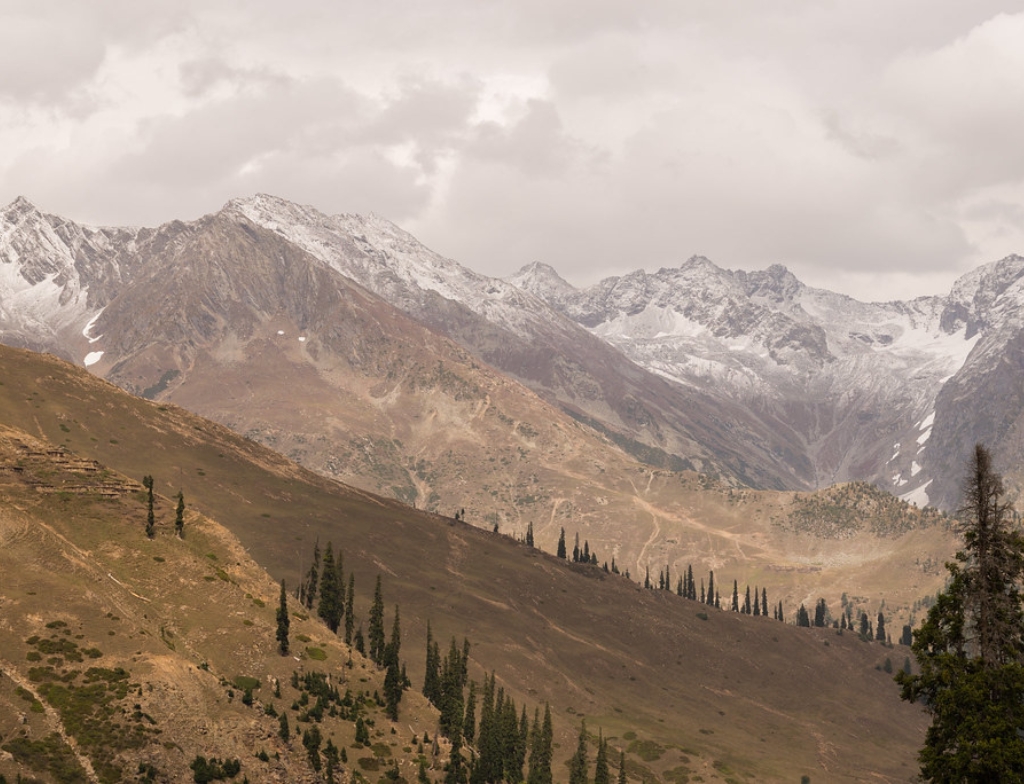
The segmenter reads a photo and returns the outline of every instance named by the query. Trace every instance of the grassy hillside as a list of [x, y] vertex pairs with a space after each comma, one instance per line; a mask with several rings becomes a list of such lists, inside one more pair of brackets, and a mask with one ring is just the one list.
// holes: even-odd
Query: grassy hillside
[[[324, 480], [227, 430], [176, 409], [130, 397], [108, 384], [49, 357], [3, 348], [0, 405], [4, 422], [66, 447], [74, 456], [95, 460], [135, 480], [152, 473], [160, 498], [156, 544], [145, 539], [137, 492], [112, 503], [129, 505], [98, 526], [86, 515], [49, 513], [89, 576], [73, 587], [53, 586], [47, 604], [29, 594], [32, 579], [57, 580], [62, 572], [48, 567], [56, 543], [4, 563], [3, 620], [15, 630], [4, 668], [24, 659], [32, 635], [43, 638], [55, 590], [94, 612], [72, 631], [107, 656], [119, 634], [106, 612], [125, 618], [128, 613], [102, 592], [117, 587], [106, 571], [142, 598], [133, 613], [143, 622], [115, 661], [153, 662], [171, 649], [198, 665], [200, 655], [212, 669], [188, 675], [198, 680], [191, 703], [201, 713], [237, 708], [218, 679], [247, 674], [264, 680], [278, 662], [270, 639], [275, 580], [285, 578], [294, 586], [318, 539], [344, 549], [345, 568], [356, 574], [356, 613], [364, 620], [374, 580], [381, 574], [386, 607], [401, 606], [404, 657], [416, 692], [422, 682], [425, 630], [428, 619], [438, 640], [466, 636], [473, 644], [470, 676], [478, 682], [490, 671], [519, 704], [553, 706], [559, 765], [571, 754], [581, 718], [626, 752], [633, 781], [800, 781], [911, 780], [924, 725], [922, 712], [899, 701], [884, 662], [901, 666], [907, 649], [891, 649], [828, 630], [802, 630], [770, 620], [716, 611], [664, 592], [642, 590], [631, 582], [588, 566], [573, 566], [500, 535], [424, 513]], [[183, 489], [191, 515], [218, 520], [241, 543], [235, 548], [225, 533], [218, 548], [200, 538], [200, 526], [181, 543], [172, 537], [173, 495]], [[305, 632], [339, 669], [345, 654], [313, 622]], [[175, 560], [186, 556], [207, 570], [189, 582]], [[37, 494], [48, 503], [84, 504], [79, 495]], [[259, 751], [250, 739], [217, 754], [236, 756]], [[250, 558], [269, 572], [257, 585], [249, 575]], [[219, 659], [204, 646], [213, 637], [226, 643]], [[402, 722], [399, 737], [434, 729]], [[181, 744], [188, 759], [199, 739]], [[201, 616], [219, 613], [209, 628]], [[263, 628], [260, 641], [245, 636]]]
[[[417, 693], [407, 695], [395, 734], [373, 695], [382, 688], [382, 674], [359, 654], [351, 652], [320, 624], [300, 614], [292, 614], [290, 655], [279, 655], [275, 640], [279, 588], [223, 527], [191, 510], [186, 516], [185, 538], [179, 539], [163, 524], [152, 541], [145, 536], [146, 500], [141, 484], [93, 462], [76, 458], [16, 430], [0, 426], [0, 626], [0, 776], [54, 782], [191, 781], [195, 758], [237, 760], [248, 781], [316, 781], [300, 736], [315, 725], [348, 758], [343, 767], [377, 781], [379, 772], [396, 767], [407, 780], [415, 778], [423, 732], [434, 728], [435, 713]], [[320, 724], [300, 720], [303, 710], [313, 707], [305, 683], [291, 678], [318, 672], [328, 674], [348, 703], [338, 715], [326, 715]], [[371, 744], [355, 744], [355, 719], [370, 723]], [[293, 737], [286, 741], [280, 734], [280, 716], [287, 713]], [[434, 763], [427, 745], [423, 757]]]

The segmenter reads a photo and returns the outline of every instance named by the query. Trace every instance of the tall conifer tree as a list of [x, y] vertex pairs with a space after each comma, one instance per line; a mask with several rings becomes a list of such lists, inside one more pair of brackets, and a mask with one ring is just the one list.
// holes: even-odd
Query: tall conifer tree
[[355, 624], [354, 611], [354, 573], [350, 572], [347, 590], [345, 600], [344, 625], [345, 630], [344, 637], [346, 645], [351, 645], [353, 641], [353, 632]]
[[323, 557], [323, 571], [320, 577], [320, 597], [317, 611], [318, 615], [333, 633], [337, 633], [343, 612], [343, 607], [338, 591], [338, 580], [331, 541], [328, 542]]
[[370, 659], [378, 665], [383, 663], [385, 643], [384, 620], [384, 609], [381, 585], [381, 577], [378, 573], [376, 581], [374, 596], [369, 615], [367, 638]]
[[183, 492], [179, 490], [177, 497], [176, 513], [175, 520], [175, 531], [178, 538], [182, 538], [183, 535], [185, 504], [183, 494]]
[[546, 703], [543, 720], [532, 737], [528, 766], [527, 784], [552, 784], [553, 736], [553, 730], [550, 705]]
[[283, 656], [289, 652], [289, 637], [290, 619], [287, 607], [287, 599], [285, 586], [285, 582], [282, 578], [279, 602], [279, 606], [277, 610], [276, 619], [277, 624], [276, 635], [279, 653]]
[[603, 732], [599, 732], [598, 746], [595, 764], [595, 771], [593, 784], [610, 784], [610, 772], [608, 760], [608, 751], [607, 742], [603, 737]]
[[947, 588], [939, 594], [921, 627], [913, 633], [912, 649], [920, 668], [917, 676], [902, 671], [896, 675], [903, 699], [923, 703], [933, 717], [919, 759], [924, 780], [947, 782], [987, 782], [1024, 781], [1024, 618], [1021, 588], [1024, 578], [1024, 539], [999, 474], [994, 471], [990, 453], [979, 443], [974, 449], [963, 488], [963, 503], [958, 513], [963, 546], [946, 566], [950, 576]]
[[588, 784], [588, 772], [586, 728], [585, 719], [581, 723], [580, 732], [578, 738], [577, 748], [569, 763], [569, 784]]

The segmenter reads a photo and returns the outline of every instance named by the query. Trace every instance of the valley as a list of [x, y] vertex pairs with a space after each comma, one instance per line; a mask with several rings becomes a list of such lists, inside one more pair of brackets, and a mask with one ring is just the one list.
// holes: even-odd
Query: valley
[[[75, 635], [77, 648], [97, 648], [96, 665], [126, 671], [130, 683], [152, 684], [134, 699], [162, 733], [116, 760], [182, 772], [195, 755], [239, 758], [250, 781], [304, 780], [304, 750], [276, 742], [273, 723], [228, 695], [236, 676], [259, 678], [259, 702], [288, 703], [286, 679], [283, 701], [261, 693], [297, 664], [274, 652], [272, 615], [278, 578], [294, 586], [306, 568], [314, 541], [334, 541], [356, 586], [355, 614], [367, 618], [372, 582], [381, 575], [389, 619], [393, 604], [401, 606], [403, 656], [413, 683], [395, 739], [378, 715], [375, 731], [388, 754], [351, 747], [352, 723], [324, 724], [324, 732], [351, 758], [384, 759], [411, 781], [417, 761], [401, 748], [405, 736], [435, 735], [435, 718], [417, 698], [427, 621], [436, 638], [472, 641], [471, 678], [480, 681], [492, 669], [507, 693], [528, 709], [550, 703], [556, 728], [556, 764], [569, 757], [581, 719], [626, 753], [631, 779], [790, 782], [802, 775], [838, 781], [867, 775], [903, 781], [912, 775], [914, 749], [920, 743], [924, 714], [899, 701], [887, 667], [902, 665], [901, 649], [864, 641], [832, 629], [799, 629], [767, 618], [724, 612], [658, 590], [646, 590], [598, 567], [566, 563], [511, 538], [327, 481], [220, 426], [176, 408], [141, 400], [52, 357], [3, 348], [4, 466], [19, 465], [22, 471], [3, 471], [4, 669], [30, 681], [31, 637], [61, 639], [62, 622]], [[322, 626], [302, 620], [292, 631], [326, 654], [328, 672], [344, 672], [349, 654]], [[23, 712], [31, 721], [31, 737], [47, 738], [49, 713], [35, 714], [12, 685], [0, 691], [14, 718]], [[143, 471], [154, 476], [159, 509], [155, 539], [144, 536], [145, 506], [138, 482]], [[183, 540], [175, 539], [171, 500], [180, 488], [189, 504]], [[372, 666], [355, 661], [362, 691], [381, 676]], [[83, 492], [40, 493], [33, 482], [86, 488]], [[87, 488], [117, 485], [123, 492], [109, 500]], [[200, 708], [181, 715], [173, 710], [184, 698]], [[262, 746], [273, 761], [269, 765], [251, 757]], [[297, 651], [306, 669], [317, 664]], [[6, 740], [16, 725], [0, 728]]]

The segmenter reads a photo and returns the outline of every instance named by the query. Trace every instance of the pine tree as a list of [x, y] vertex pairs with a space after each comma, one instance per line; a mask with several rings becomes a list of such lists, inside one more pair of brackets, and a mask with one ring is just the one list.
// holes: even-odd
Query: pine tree
[[319, 571], [321, 563], [321, 552], [319, 546], [318, 537], [314, 544], [313, 559], [305, 581], [299, 594], [304, 597], [304, 603], [307, 610], [312, 610], [319, 585]]
[[586, 724], [584, 719], [581, 723], [580, 732], [578, 738], [577, 748], [569, 763], [569, 784], [588, 784], [587, 740], [586, 739]]
[[687, 578], [688, 588], [687, 597], [692, 600], [696, 600], [697, 597], [695, 584], [693, 576], [692, 565], [688, 564], [687, 571]]
[[782, 601], [780, 600], [778, 604], [777, 612], [778, 620], [784, 623], [784, 618], [785, 618], [784, 614]]
[[607, 742], [603, 737], [603, 732], [599, 732], [598, 746], [596, 758], [594, 779], [593, 784], [610, 784], [610, 772], [608, 760], [608, 751]]
[[739, 612], [738, 587], [738, 582], [734, 579], [734, 586], [732, 598], [732, 604], [731, 608], [733, 612]]
[[184, 518], [185, 506], [183, 492], [180, 490], [177, 496], [177, 501], [175, 523], [175, 530], [176, 534], [179, 539], [183, 537]]
[[155, 534], [154, 491], [153, 493], [154, 479], [150, 474], [143, 477], [143, 485], [147, 492], [147, 521], [145, 530], [148, 538], [153, 539]]
[[276, 636], [280, 655], [286, 655], [289, 651], [289, 637], [290, 619], [287, 607], [287, 598], [285, 586], [285, 582], [282, 578], [281, 583], [279, 605], [276, 616], [277, 625]]
[[826, 619], [828, 610], [825, 598], [819, 598], [818, 602], [816, 603], [814, 617], [814, 627], [821, 628], [826, 625]]
[[441, 733], [454, 743], [456, 737], [461, 745], [464, 716], [463, 682], [461, 656], [453, 636], [451, 640], [449, 654], [443, 661], [440, 686], [440, 704], [438, 708], [440, 712], [439, 725]]
[[627, 784], [627, 774], [626, 767], [625, 752], [621, 750], [620, 755], [619, 776], [618, 774], [617, 784]]
[[289, 724], [286, 712], [282, 711], [279, 718], [279, 729], [278, 734], [282, 741], [288, 743], [290, 736], [290, 731]]
[[533, 524], [531, 520], [528, 525], [525, 542], [527, 546], [532, 548], [535, 546], [534, 537], [534, 533]]
[[860, 627], [859, 632], [861, 636], [865, 637], [869, 637], [871, 631], [869, 621], [866, 612], [862, 612], [860, 619]]
[[651, 589], [651, 583], [649, 571], [649, 565], [645, 568], [644, 589]]
[[566, 560], [566, 552], [565, 533], [564, 527], [560, 529], [560, 533], [558, 541], [556, 554], [559, 559]]
[[761, 597], [762, 607], [762, 615], [767, 617], [768, 612], [768, 606], [767, 602], [766, 589], [762, 587]]
[[709, 574], [709, 578], [707, 596], [707, 602], [710, 606], [714, 604], [715, 588], [714, 577], [714, 573], [712, 569]]
[[757, 586], [755, 586], [753, 597], [753, 615], [760, 616], [759, 592]]
[[465, 713], [463, 729], [463, 737], [468, 744], [472, 744], [476, 736], [476, 721], [475, 717], [476, 697], [476, 681], [471, 681], [469, 685], [469, 690], [465, 705]]
[[543, 723], [538, 725], [535, 721], [536, 732], [532, 733], [528, 767], [527, 784], [552, 784], [553, 736], [553, 731], [550, 707], [546, 702]]
[[432, 635], [431, 625], [428, 620], [426, 636], [426, 653], [424, 683], [422, 693], [435, 707], [439, 707], [440, 697], [440, 676], [441, 660], [438, 646]]
[[[317, 611], [318, 615], [333, 633], [336, 633], [339, 627], [343, 611], [343, 604], [338, 592], [338, 577], [335, 564], [332, 543], [328, 541], [323, 557], [323, 571], [320, 577], [320, 597]], [[311, 573], [315, 582], [315, 574], [311, 569]], [[311, 601], [307, 592], [307, 601]]]
[[990, 453], [979, 443], [973, 452], [964, 484], [964, 501], [957, 515], [963, 547], [946, 567], [950, 574], [948, 586], [938, 596], [921, 627], [913, 635], [912, 650], [920, 667], [918, 676], [902, 671], [896, 675], [903, 699], [922, 703], [933, 718], [919, 756], [922, 778], [929, 781], [952, 782], [1024, 781], [1024, 739], [1019, 728], [1024, 727], [1024, 612], [1020, 587], [1024, 578], [1024, 537], [1013, 520], [1013, 508], [1006, 500], [1001, 476], [993, 470]]
[[374, 596], [369, 615], [367, 639], [369, 647], [369, 656], [372, 661], [380, 666], [383, 662], [385, 643], [384, 620], [384, 610], [381, 585], [381, 577], [378, 573], [376, 581]]
[[398, 708], [404, 689], [405, 682], [400, 663], [400, 625], [399, 608], [396, 603], [391, 638], [385, 648], [382, 658], [382, 663], [386, 669], [384, 684], [386, 714], [393, 721], [398, 721]]
[[350, 572], [347, 593], [346, 591], [344, 618], [345, 634], [344, 638], [347, 645], [351, 645], [353, 641], [353, 631], [355, 623], [354, 614], [354, 573]]
[[749, 615], [752, 613], [751, 597], [750, 588], [747, 584], [744, 603], [742, 613]]
[[579, 544], [579, 536], [578, 531], [575, 535], [574, 547], [572, 554], [572, 561], [577, 564], [580, 560], [581, 551]]
[[877, 616], [877, 623], [875, 633], [875, 637], [876, 641], [886, 642], [886, 638], [885, 621], [883, 612], [880, 610]]
[[315, 724], [311, 728], [305, 731], [302, 739], [303, 745], [306, 749], [308, 758], [312, 768], [315, 772], [319, 772], [322, 766], [322, 762], [320, 754], [320, 747], [322, 740], [321, 734], [319, 729]]
[[796, 625], [799, 627], [810, 627], [810, 618], [808, 612], [802, 602], [797, 613]]

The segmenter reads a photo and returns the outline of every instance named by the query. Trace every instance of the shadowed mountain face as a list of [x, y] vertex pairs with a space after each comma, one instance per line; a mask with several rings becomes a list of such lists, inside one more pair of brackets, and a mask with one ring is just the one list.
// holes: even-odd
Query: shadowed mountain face
[[[23, 731], [40, 741], [54, 731], [64, 692], [47, 684], [87, 685], [87, 667], [104, 667], [116, 721], [84, 725], [61, 719], [82, 757], [132, 773], [145, 761], [173, 780], [185, 780], [193, 756], [239, 757], [250, 781], [313, 781], [300, 740], [280, 743], [275, 719], [242, 701], [238, 675], [257, 681], [255, 702], [288, 712], [293, 732], [314, 726], [299, 722], [290, 672], [323, 669], [354, 693], [380, 690], [382, 675], [357, 655], [354, 670], [345, 666], [349, 651], [314, 618], [292, 617], [292, 658], [276, 654], [274, 613], [279, 579], [296, 586], [317, 540], [344, 551], [344, 572], [355, 577], [357, 627], [367, 618], [374, 582], [380, 574], [389, 629], [394, 605], [400, 607], [402, 652], [413, 687], [405, 695], [395, 733], [368, 696], [365, 715], [374, 719], [372, 749], [353, 746], [353, 722], [325, 715], [320, 728], [348, 753], [350, 769], [371, 770], [357, 760], [379, 758], [382, 770], [396, 760], [406, 780], [415, 777], [416, 744], [408, 738], [436, 732], [436, 716], [418, 695], [423, 681], [427, 620], [443, 648], [452, 636], [471, 640], [470, 677], [479, 684], [487, 672], [526, 711], [550, 704], [556, 730], [555, 780], [562, 780], [581, 720], [613, 744], [613, 769], [622, 748], [631, 779], [788, 782], [799, 778], [904, 780], [910, 776], [925, 727], [923, 712], [899, 700], [885, 663], [899, 667], [905, 653], [828, 629], [806, 629], [708, 607], [585, 565], [566, 563], [522, 543], [329, 481], [230, 431], [178, 408], [142, 400], [54, 358], [0, 346], [0, 564], [4, 635], [0, 635], [0, 733], [7, 745]], [[156, 536], [145, 537], [146, 501], [138, 480], [148, 473], [156, 482]], [[174, 497], [181, 488], [187, 501], [184, 539], [173, 535]], [[0, 758], [0, 771], [12, 781], [19, 763], [19, 758]], [[57, 647], [65, 653], [60, 663], [37, 663]], [[148, 685], [118, 696], [121, 681]], [[254, 757], [261, 746], [271, 755], [268, 763]], [[281, 680], [282, 697], [272, 696], [274, 678]], [[428, 772], [432, 782], [444, 779], [440, 769]]]

